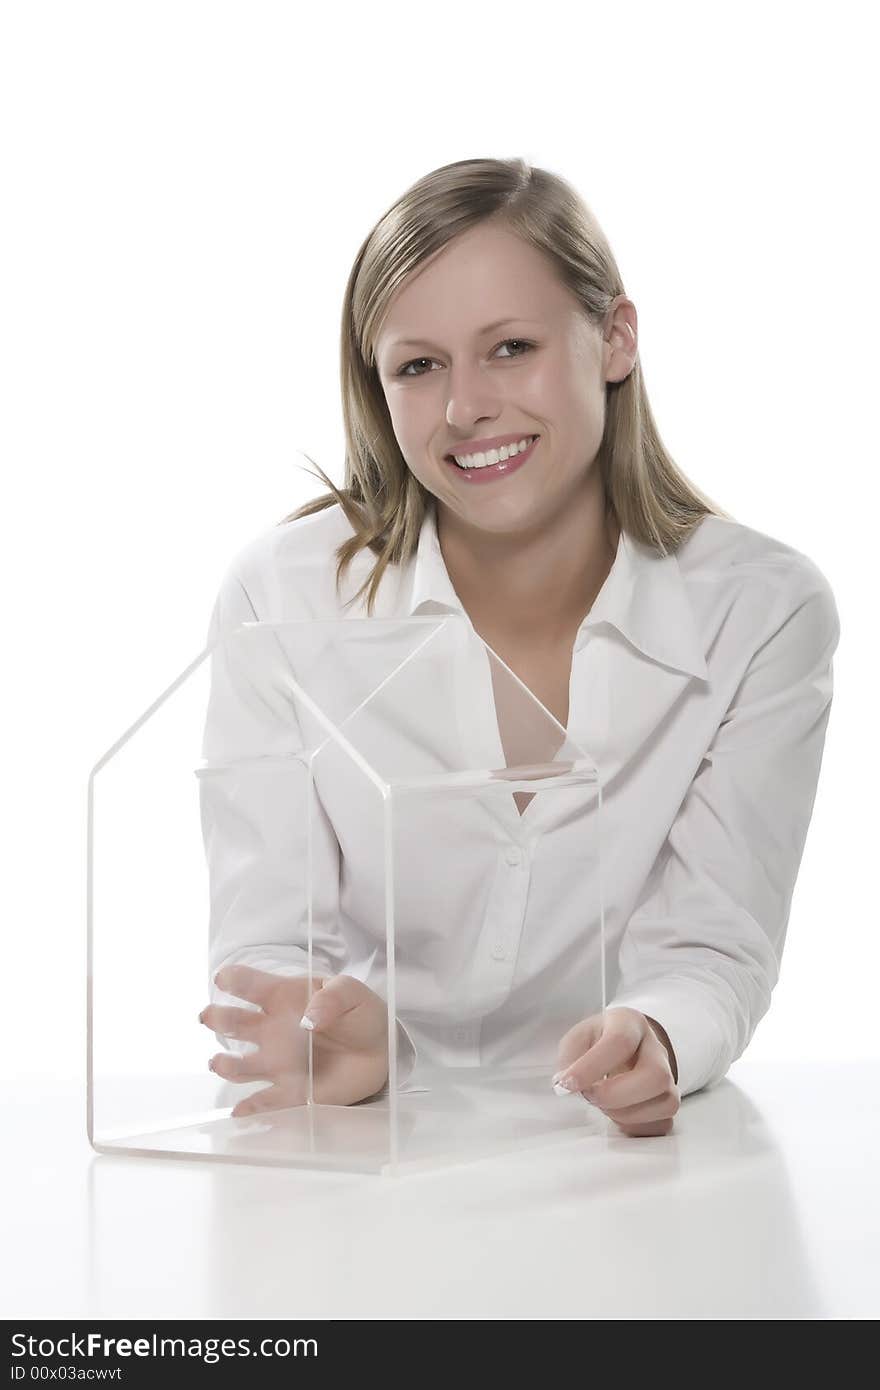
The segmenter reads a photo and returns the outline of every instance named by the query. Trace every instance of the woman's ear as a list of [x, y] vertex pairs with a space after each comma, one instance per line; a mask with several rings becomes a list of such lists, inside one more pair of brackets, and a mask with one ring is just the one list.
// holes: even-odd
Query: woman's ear
[[638, 349], [637, 311], [634, 302], [621, 294], [613, 300], [606, 316], [603, 344], [604, 374], [606, 382], [624, 381], [634, 367]]

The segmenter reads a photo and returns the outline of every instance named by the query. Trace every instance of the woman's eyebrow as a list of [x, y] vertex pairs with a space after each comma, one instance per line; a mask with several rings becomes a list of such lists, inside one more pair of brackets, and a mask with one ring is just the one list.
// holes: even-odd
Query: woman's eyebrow
[[[508, 324], [517, 323], [529, 323], [537, 326], [538, 321], [519, 317], [510, 317], [497, 320], [476, 331], [476, 337], [481, 337]], [[413, 346], [426, 346], [435, 347], [439, 346], [427, 339], [417, 338], [400, 338], [389, 344], [388, 350], [396, 350], [402, 347]]]

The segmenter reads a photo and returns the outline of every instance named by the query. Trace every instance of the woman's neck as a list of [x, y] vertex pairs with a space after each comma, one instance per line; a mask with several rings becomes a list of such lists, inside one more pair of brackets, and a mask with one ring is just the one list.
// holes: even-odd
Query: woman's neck
[[620, 531], [614, 512], [607, 511], [601, 483], [583, 495], [579, 505], [568, 505], [554, 521], [535, 533], [495, 534], [464, 525], [444, 508], [437, 508], [437, 530], [444, 562], [455, 590], [477, 631], [488, 641], [487, 633], [513, 640], [547, 643], [570, 639], [591, 608], [615, 560]]

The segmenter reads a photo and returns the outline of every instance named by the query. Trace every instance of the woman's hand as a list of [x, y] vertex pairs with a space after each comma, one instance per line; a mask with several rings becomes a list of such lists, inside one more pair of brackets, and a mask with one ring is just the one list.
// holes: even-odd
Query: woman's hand
[[636, 1137], [668, 1135], [681, 1104], [677, 1081], [672, 1069], [674, 1059], [655, 1029], [660, 1027], [637, 1010], [617, 1006], [590, 1017], [576, 1025], [564, 1036], [559, 1046], [560, 1069], [553, 1078], [554, 1089], [580, 1093], [605, 1113], [628, 1135]]
[[[311, 999], [308, 978], [280, 976], [240, 964], [223, 967], [214, 978], [222, 991], [260, 1006], [258, 1011], [211, 1004], [200, 1014], [199, 1021], [222, 1035], [256, 1044], [256, 1050], [241, 1056], [220, 1052], [208, 1063], [218, 1076], [232, 1082], [268, 1081], [272, 1084], [238, 1103], [231, 1112], [234, 1118], [306, 1103], [308, 1092], [308, 1050], [310, 1030], [314, 1049], [314, 1101], [320, 1104], [349, 1105], [372, 1096], [384, 1086], [388, 1076], [386, 1003], [363, 983], [344, 974], [331, 978], [313, 976]], [[305, 1014], [314, 1027], [300, 1024]]]

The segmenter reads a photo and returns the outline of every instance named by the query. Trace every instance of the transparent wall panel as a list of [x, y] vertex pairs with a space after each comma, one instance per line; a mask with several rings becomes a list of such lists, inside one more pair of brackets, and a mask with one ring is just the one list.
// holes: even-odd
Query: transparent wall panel
[[[247, 622], [221, 633], [98, 762], [89, 781], [88, 1135], [97, 1150], [396, 1175], [560, 1139], [605, 1134], [604, 1116], [578, 1097], [558, 1097], [551, 1087], [560, 1039], [575, 1024], [605, 1007], [605, 949], [601, 875], [601, 783], [593, 761], [460, 614], [386, 620]], [[327, 1032], [299, 1026], [305, 1004], [344, 984], [353, 1008]], [[561, 896], [578, 903], [583, 925], [575, 939], [561, 939], [552, 905]]]

